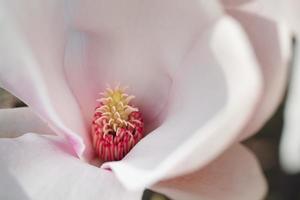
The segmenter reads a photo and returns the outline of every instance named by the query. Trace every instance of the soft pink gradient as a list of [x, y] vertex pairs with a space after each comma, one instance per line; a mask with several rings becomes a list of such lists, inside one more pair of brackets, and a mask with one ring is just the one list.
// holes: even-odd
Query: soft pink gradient
[[[255, 156], [244, 147], [236, 144], [231, 147], [220, 156], [208, 165], [203, 168], [188, 175], [167, 180], [160, 182], [152, 187], [153, 190], [167, 195], [173, 199], [196, 200], [209, 200], [213, 199], [232, 200], [244, 200], [263, 199], [264, 197], [266, 187], [266, 183], [262, 176], [259, 165], [256, 160]], [[247, 181], [247, 187], [243, 184]]]

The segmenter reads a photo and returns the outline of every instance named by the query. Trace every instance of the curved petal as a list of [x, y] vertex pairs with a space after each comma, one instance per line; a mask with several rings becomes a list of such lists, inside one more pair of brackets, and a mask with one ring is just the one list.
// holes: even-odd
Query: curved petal
[[0, 164], [1, 168], [0, 173], [0, 185], [4, 185], [8, 182], [12, 182], [16, 185], [12, 187], [4, 189], [0, 186], [0, 196], [10, 196], [19, 194], [24, 196], [28, 199], [36, 200], [45, 199], [55, 199], [78, 200], [85, 199], [94, 200], [98, 199], [117, 200], [140, 200], [142, 195], [142, 191], [132, 192], [126, 191], [120, 184], [114, 176], [112, 172], [100, 169], [85, 163], [72, 155], [72, 150], [57, 136], [43, 136], [32, 134], [26, 134], [18, 138], [12, 139], [0, 139]]
[[88, 144], [86, 150], [84, 145], [89, 143], [89, 139], [81, 116], [80, 109], [66, 81], [63, 66], [64, 49], [66, 41], [66, 27], [64, 22], [66, 5], [64, 1], [56, 0], [43, 1], [33, 0], [24, 2], [14, 1], [0, 1], [1, 14], [0, 19], [1, 23], [0, 38], [0, 84], [6, 89], [21, 99], [35, 111], [42, 118], [48, 122], [57, 134], [61, 134], [73, 145], [75, 150], [80, 157], [88, 157], [90, 151]]
[[161, 182], [152, 187], [153, 190], [164, 194], [174, 200], [213, 200], [261, 200], [265, 196], [267, 187], [266, 181], [258, 163], [254, 155], [241, 145], [234, 145], [211, 163], [203, 168], [190, 174]]
[[222, 14], [221, 9], [215, 1], [206, 2], [195, 0], [184, 2], [180, 0], [168, 0], [162, 1], [158, 0], [144, 1], [134, 0], [128, 1], [118, 0], [114, 1], [100, 0], [85, 0], [79, 2], [74, 12], [76, 17], [73, 23], [74, 31], [70, 37], [66, 47], [67, 51], [65, 59], [66, 74], [74, 92], [80, 102], [85, 114], [86, 119], [90, 123], [96, 103], [96, 98], [99, 98], [98, 93], [103, 91], [108, 83], [113, 86], [119, 83], [124, 86], [129, 86], [130, 93], [136, 96], [135, 103], [141, 110], [148, 125], [156, 118], [166, 104], [172, 81], [171, 72], [178, 66], [188, 50], [193, 44], [195, 39]]
[[226, 9], [237, 9], [256, 14], [262, 17], [262, 16], [276, 21], [282, 19], [283, 15], [282, 8], [282, 2], [286, 0], [281, 1], [281, 0], [276, 1], [268, 0], [220, 0], [223, 4]]
[[294, 60], [293, 67], [291, 75], [291, 80], [285, 109], [284, 118], [284, 125], [283, 132], [280, 145], [280, 160], [283, 167], [287, 172], [292, 173], [296, 173], [300, 171], [300, 159], [299, 155], [300, 149], [300, 136], [299, 132], [300, 128], [299, 124], [300, 114], [300, 86], [299, 88], [300, 80], [300, 47], [298, 42], [297, 45]]
[[230, 9], [237, 9], [252, 13], [278, 22], [284, 22], [291, 29], [295, 32], [300, 33], [300, 29], [299, 14], [300, 2], [297, 0], [279, 0], [275, 1], [271, 0], [221, 0], [225, 8]]
[[154, 183], [165, 178], [169, 178], [190, 172], [202, 167], [211, 161], [233, 142], [247, 122], [260, 96], [261, 88], [261, 75], [248, 42], [243, 32], [236, 22], [230, 18], [224, 18], [217, 24], [215, 28], [208, 32], [199, 39], [186, 57], [176, 76], [173, 86], [168, 115], [163, 124], [140, 141], [122, 161], [118, 162], [104, 163], [103, 167], [111, 168], [116, 174], [122, 183], [129, 188], [137, 188]]
[[33, 113], [31, 109], [27, 107], [22, 107], [22, 108], [0, 109], [0, 138], [5, 137], [17, 137], [22, 135], [28, 132], [33, 132], [45, 134], [53, 134], [53, 131], [48, 127], [46, 123], [42, 121], [39, 117], [37, 117], [35, 113]]
[[272, 115], [281, 101], [286, 87], [286, 82], [289, 62], [290, 58], [291, 38], [289, 33], [283, 25], [273, 19], [269, 19], [261, 15], [258, 10], [256, 13], [233, 8], [226, 11], [233, 17], [238, 20], [245, 30], [254, 49], [257, 58], [263, 73], [264, 89], [263, 94], [257, 106], [249, 123], [242, 132], [241, 139], [244, 139], [256, 133]]

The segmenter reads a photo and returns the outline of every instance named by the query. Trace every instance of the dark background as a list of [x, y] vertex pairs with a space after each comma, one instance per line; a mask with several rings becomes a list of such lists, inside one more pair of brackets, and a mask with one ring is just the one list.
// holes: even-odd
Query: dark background
[[[300, 175], [289, 175], [283, 172], [280, 166], [278, 156], [278, 150], [282, 127], [283, 125], [283, 118], [284, 100], [281, 105], [273, 116], [266, 124], [258, 134], [243, 143], [247, 146], [254, 152], [260, 161], [262, 167], [267, 178], [269, 185], [269, 191], [267, 196], [265, 200], [300, 200]], [[4, 108], [25, 106], [27, 106], [4, 90], [0, 88], [0, 108]], [[144, 194], [143, 200], [168, 200], [168, 198], [150, 191], [146, 190]]]

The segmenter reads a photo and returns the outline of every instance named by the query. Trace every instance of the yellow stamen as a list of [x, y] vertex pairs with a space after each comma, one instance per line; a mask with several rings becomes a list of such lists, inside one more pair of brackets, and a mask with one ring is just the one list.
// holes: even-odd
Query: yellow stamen
[[107, 88], [105, 92], [103, 93], [101, 98], [96, 101], [99, 101], [102, 105], [95, 111], [102, 113], [102, 115], [106, 117], [108, 121], [108, 124], [113, 128], [116, 133], [117, 129], [121, 127], [126, 127], [128, 124], [128, 117], [130, 113], [134, 111], [138, 111], [138, 109], [134, 108], [129, 105], [130, 101], [134, 98], [134, 96], [130, 96], [126, 94], [122, 88], [118, 87], [114, 89]]

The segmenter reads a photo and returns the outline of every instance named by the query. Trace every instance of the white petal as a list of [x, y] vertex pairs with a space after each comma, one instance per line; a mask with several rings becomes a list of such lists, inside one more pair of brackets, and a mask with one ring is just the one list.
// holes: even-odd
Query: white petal
[[39, 116], [51, 124], [57, 134], [63, 135], [73, 146], [78, 155], [84, 157], [89, 155], [90, 150], [88, 147], [82, 156], [86, 144], [90, 143], [86, 132], [86, 128], [81, 117], [80, 109], [68, 85], [63, 68], [63, 61], [66, 39], [66, 25], [64, 21], [68, 5], [64, 1], [56, 0], [41, 1], [37, 0], [23, 1], [11, 0], [13, 1], [0, 1], [0, 21], [1, 25], [0, 30], [0, 85], [18, 97], [31, 107]]
[[[140, 200], [142, 195], [142, 191], [132, 192], [126, 191], [120, 184], [114, 176], [112, 172], [95, 167], [81, 161], [75, 157], [72, 150], [57, 136], [43, 136], [32, 134], [26, 134], [18, 138], [12, 139], [0, 139], [0, 198], [5, 197], [9, 197], [3, 199], [11, 199], [10, 197], [22, 197], [18, 199], [43, 200], [51, 200], [55, 199], [62, 200], [83, 200], [81, 199], [96, 200], [100, 199], [107, 200]], [[10, 183], [11, 187], [7, 187]]]
[[299, 155], [300, 151], [300, 127], [299, 123], [300, 117], [300, 86], [299, 88], [300, 82], [300, 47], [298, 42], [297, 47], [295, 53], [294, 64], [292, 70], [291, 77], [291, 81], [288, 93], [284, 116], [284, 126], [283, 133], [280, 146], [280, 160], [282, 165], [286, 171], [292, 173], [296, 173], [300, 171], [300, 159]]
[[298, 34], [298, 38], [300, 34], [300, 23], [299, 19], [300, 15], [300, 2], [297, 0], [281, 0], [281, 5], [283, 9], [284, 15], [284, 16], [286, 19], [287, 24]]
[[21, 107], [23, 108], [0, 109], [0, 137], [15, 137], [19, 136], [28, 132], [33, 132], [45, 134], [53, 134], [53, 131], [48, 127], [46, 123], [41, 120], [30, 108], [26, 107]]
[[266, 181], [258, 163], [254, 155], [241, 145], [234, 145], [215, 160], [204, 168], [190, 174], [161, 182], [151, 188], [154, 190], [164, 194], [174, 200], [250, 200], [261, 200], [265, 196], [267, 187]]
[[133, 148], [131, 152], [120, 162], [105, 163], [102, 167], [110, 167], [126, 187], [131, 188], [138, 188], [146, 185], [150, 185], [162, 179], [176, 176], [193, 171], [207, 164], [218, 155], [237, 138], [241, 129], [247, 122], [260, 96], [261, 88], [261, 75], [250, 46], [241, 28], [231, 18], [223, 18], [216, 27], [202, 36], [190, 51], [175, 77], [168, 115], [162, 125], [147, 136]]

